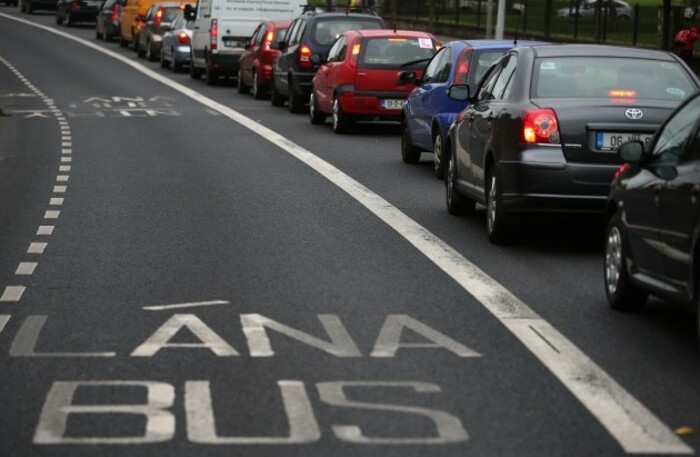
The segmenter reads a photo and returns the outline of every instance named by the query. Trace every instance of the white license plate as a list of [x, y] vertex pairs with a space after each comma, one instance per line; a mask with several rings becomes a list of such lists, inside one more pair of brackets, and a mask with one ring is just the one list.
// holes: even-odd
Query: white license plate
[[225, 47], [230, 48], [244, 48], [246, 43], [246, 42], [239, 41], [235, 40], [222, 40]]
[[98, 1], [86, 1], [85, 4], [86, 6], [91, 7], [100, 7], [102, 4], [102, 2]]
[[385, 99], [381, 101], [381, 105], [383, 109], [392, 109], [390, 110], [402, 109], [402, 108], [406, 102], [406, 100], [399, 100]]
[[604, 151], [615, 151], [623, 144], [628, 141], [642, 141], [645, 145], [650, 142], [653, 136], [652, 134], [634, 133], [606, 132], [596, 132], [596, 149]]

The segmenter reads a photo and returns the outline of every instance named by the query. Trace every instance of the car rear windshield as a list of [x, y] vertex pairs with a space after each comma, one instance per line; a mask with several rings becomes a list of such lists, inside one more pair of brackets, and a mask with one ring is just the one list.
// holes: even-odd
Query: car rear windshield
[[472, 61], [470, 64], [470, 66], [476, 65], [476, 69], [475, 73], [474, 80], [469, 82], [471, 84], [478, 83], [483, 75], [490, 66], [499, 58], [504, 54], [504, 51], [482, 51], [477, 53], [472, 57]]
[[183, 11], [178, 7], [164, 7], [163, 10], [162, 21], [165, 22], [171, 22]]
[[323, 46], [329, 46], [343, 33], [349, 30], [378, 29], [382, 28], [382, 24], [379, 20], [371, 18], [363, 18], [344, 17], [340, 18], [318, 19], [315, 29], [311, 32], [311, 39], [313, 43]]
[[275, 29], [273, 42], [279, 42], [284, 41], [285, 38], [287, 34], [288, 30], [287, 28], [282, 29], [278, 28], [279, 29]]
[[683, 100], [697, 90], [689, 76], [679, 63], [647, 59], [608, 57], [558, 57], [536, 59], [531, 90], [531, 97], [536, 98], [612, 98], [616, 97], [667, 100]]
[[363, 40], [360, 54], [359, 67], [368, 69], [397, 68], [403, 64], [418, 61], [422, 61], [417, 64], [418, 68], [423, 68], [426, 62], [436, 51], [435, 43], [429, 38], [410, 38], [389, 37], [385, 38], [372, 38]]

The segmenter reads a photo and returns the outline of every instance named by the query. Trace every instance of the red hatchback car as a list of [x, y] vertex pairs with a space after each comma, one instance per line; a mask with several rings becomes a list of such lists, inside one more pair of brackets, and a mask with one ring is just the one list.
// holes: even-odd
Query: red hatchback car
[[312, 81], [313, 86], [310, 98], [310, 120], [312, 124], [324, 124], [327, 116], [332, 116], [334, 133], [346, 133], [357, 120], [383, 120], [400, 121], [402, 109], [409, 92], [416, 86], [399, 81], [399, 74], [403, 71], [414, 71], [418, 80], [425, 65], [439, 47], [439, 41], [430, 33], [398, 30], [352, 30], [344, 33], [338, 37], [325, 60], [313, 55], [313, 60], [318, 59], [323, 63]]
[[272, 79], [272, 66], [280, 51], [269, 48], [271, 43], [283, 41], [290, 26], [291, 21], [271, 21], [267, 20], [259, 24], [252, 36], [247, 49], [241, 56], [239, 60], [238, 87], [238, 92], [243, 94], [252, 92], [255, 99], [261, 99], [265, 97], [269, 89]]

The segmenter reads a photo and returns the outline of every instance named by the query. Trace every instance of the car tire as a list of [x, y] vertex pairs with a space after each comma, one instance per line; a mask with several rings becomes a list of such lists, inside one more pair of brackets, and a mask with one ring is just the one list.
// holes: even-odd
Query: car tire
[[410, 138], [410, 134], [407, 122], [402, 118], [401, 127], [401, 149], [402, 159], [404, 163], [411, 164], [417, 164], [420, 160], [421, 150], [415, 147], [411, 142]]
[[119, 39], [119, 46], [122, 48], [127, 48], [129, 44], [120, 34]]
[[63, 22], [63, 20], [59, 12], [57, 12], [56, 17], [56, 21], [55, 21], [57, 25], [61, 25]]
[[258, 77], [258, 73], [254, 71], [253, 76], [252, 94], [255, 100], [261, 100], [265, 98], [266, 92], [263, 87]]
[[27, 7], [26, 5], [25, 12], [28, 14], [32, 14], [34, 10], [33, 6], [32, 6], [31, 2], [27, 2]]
[[99, 30], [96, 25], [95, 32], [95, 38], [96, 40], [100, 40], [102, 39], [102, 35], [100, 34]]
[[243, 78], [241, 69], [239, 69], [237, 76], [237, 90], [239, 94], [241, 94], [245, 95], [250, 93], [250, 87], [245, 84]]
[[320, 125], [325, 124], [326, 120], [326, 114], [318, 110], [316, 102], [316, 98], [313, 89], [310, 96], [309, 105], [309, 113], [310, 123], [314, 125]]
[[285, 97], [278, 92], [273, 78], [270, 89], [270, 101], [272, 106], [277, 107], [282, 107], [285, 101]]
[[169, 68], [171, 65], [171, 63], [165, 59], [164, 50], [162, 47], [161, 50], [159, 54], [159, 58], [160, 68], [165, 69]]
[[201, 79], [203, 73], [202, 69], [196, 67], [194, 63], [194, 60], [191, 60], [190, 69], [190, 78], [193, 79], [197, 80]]
[[441, 133], [437, 131], [434, 139], [433, 146], [433, 154], [434, 174], [436, 178], [441, 180], [444, 179], [447, 166], [446, 166], [443, 148], [443, 143]]
[[146, 55], [146, 50], [143, 49], [140, 43], [140, 40], [137, 36], [134, 40], [135, 44], [135, 50], [138, 58], [144, 58]]
[[487, 234], [490, 242], [494, 244], [502, 244], [509, 241], [510, 235], [508, 223], [508, 216], [503, 209], [502, 200], [502, 190], [497, 170], [494, 164], [488, 171], [486, 182], [489, 186], [486, 190], [486, 212]]
[[617, 211], [611, 218], [607, 227], [605, 241], [604, 272], [604, 282], [606, 295], [611, 308], [620, 311], [638, 311], [643, 307], [648, 298], [648, 293], [631, 282], [627, 268], [627, 255], [629, 251], [624, 229]]
[[301, 95], [297, 91], [290, 77], [289, 86], [289, 112], [297, 114], [302, 113], [306, 110], [305, 101]]
[[102, 34], [102, 38], [104, 42], [110, 42], [112, 37], [107, 33], [107, 28], [105, 27], [103, 32]]
[[206, 84], [210, 86], [214, 86], [217, 85], [218, 81], [218, 76], [216, 71], [207, 61], [205, 68], [205, 78]]
[[146, 57], [148, 61], [156, 61], [158, 58], [152, 46], [152, 43], [149, 41], [146, 46]]
[[74, 23], [74, 19], [70, 11], [68, 11], [65, 16], [65, 25], [69, 26], [67, 27], [72, 27]]
[[449, 154], [445, 183], [446, 191], [446, 206], [447, 210], [450, 215], [462, 215], [473, 214], [475, 210], [476, 202], [460, 194], [456, 187], [456, 183], [458, 179], [458, 174], [456, 164], [456, 159], [455, 154]]
[[343, 112], [342, 107], [339, 101], [338, 97], [334, 97], [333, 105], [332, 120], [332, 124], [334, 133], [339, 134], [343, 134], [347, 133], [352, 129], [353, 123], [352, 119], [347, 114]]

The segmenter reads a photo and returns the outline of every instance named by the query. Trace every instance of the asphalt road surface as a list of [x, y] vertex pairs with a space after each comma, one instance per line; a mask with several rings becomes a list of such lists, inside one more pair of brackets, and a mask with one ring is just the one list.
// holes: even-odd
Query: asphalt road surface
[[311, 126], [307, 118], [236, 93], [232, 83], [211, 87], [186, 75], [167, 72], [113, 43], [95, 42], [93, 26], [56, 27], [53, 14], [20, 15], [17, 8], [0, 8], [0, 135], [0, 456], [154, 455], [483, 456], [590, 456], [694, 454], [700, 447], [700, 433], [676, 433], [681, 426], [700, 430], [700, 363], [693, 315], [654, 299], [644, 313], [626, 315], [608, 310], [602, 284], [602, 221], [560, 218], [532, 220], [511, 246], [490, 246], [485, 234], [483, 208], [472, 218], [449, 217], [444, 206], [444, 185], [433, 178], [429, 153], [418, 167], [401, 163], [397, 125], [364, 124], [349, 136], [334, 135], [329, 126]]

